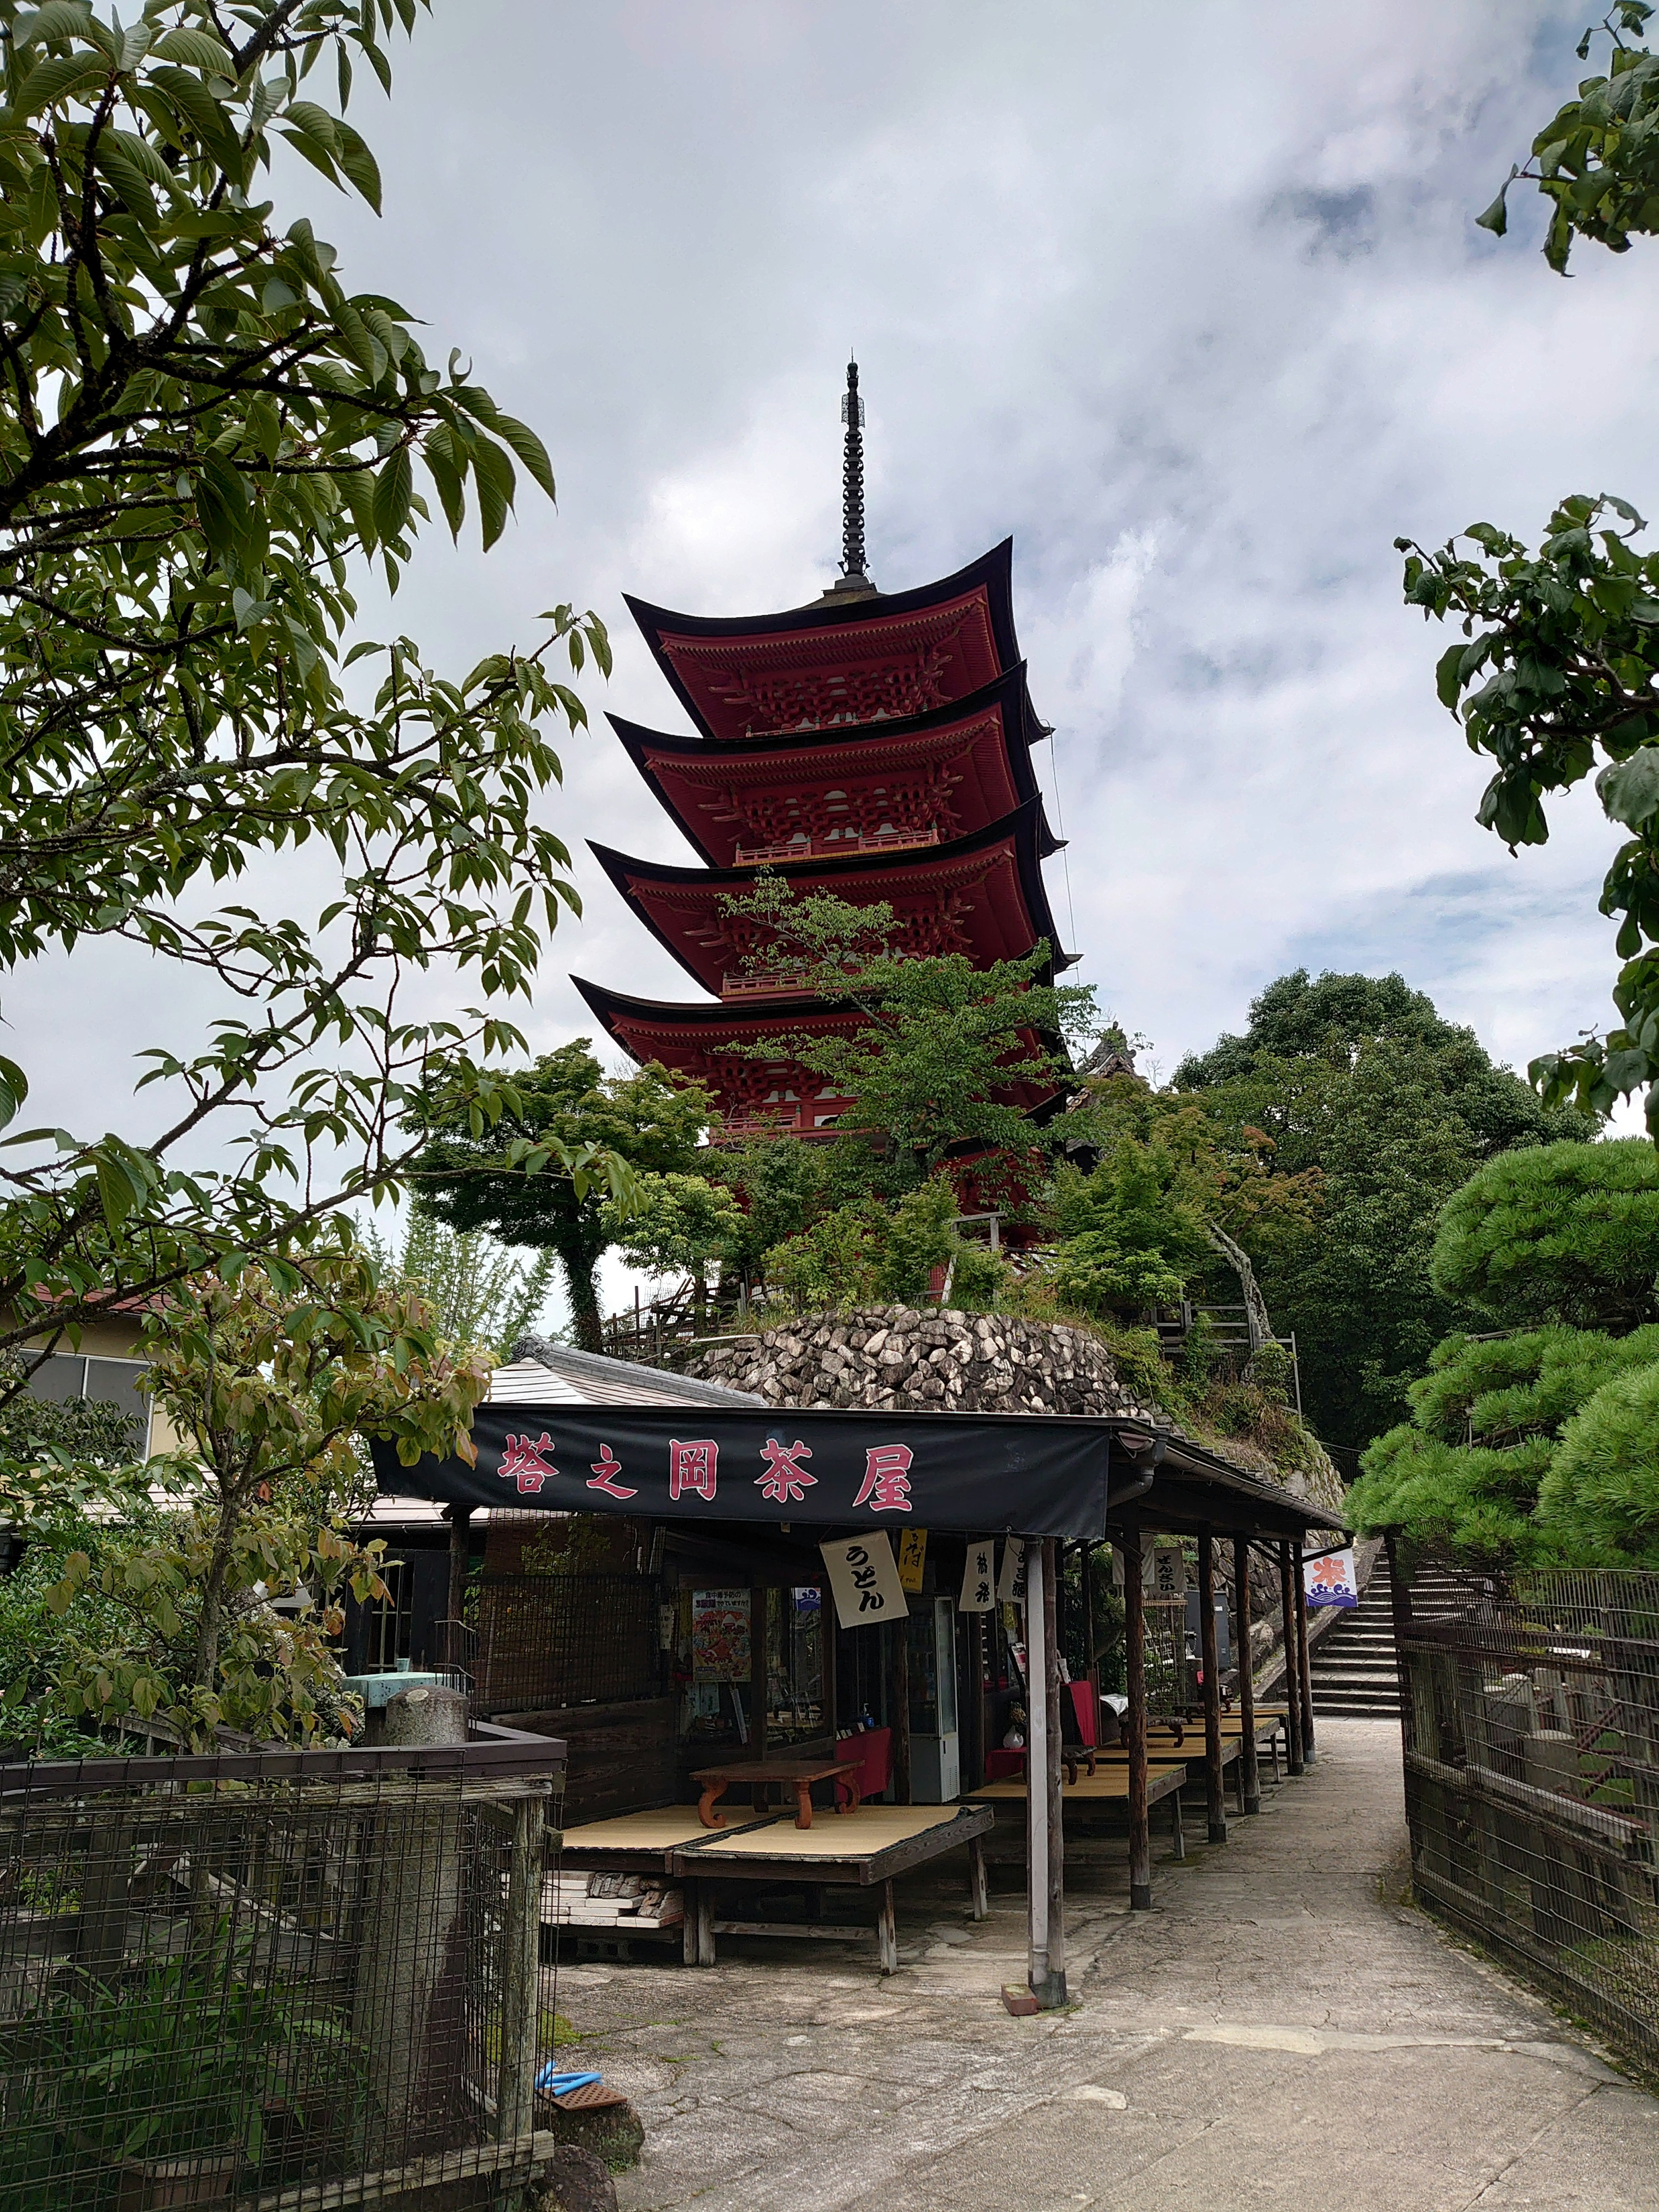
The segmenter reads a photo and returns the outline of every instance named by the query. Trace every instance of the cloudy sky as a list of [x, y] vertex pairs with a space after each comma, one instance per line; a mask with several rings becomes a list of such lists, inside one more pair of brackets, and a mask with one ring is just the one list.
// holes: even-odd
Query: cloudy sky
[[[619, 605], [623, 590], [699, 613], [775, 610], [815, 596], [836, 568], [842, 364], [855, 344], [869, 403], [871, 566], [884, 588], [921, 584], [1013, 534], [1018, 617], [1071, 852], [1051, 867], [1054, 902], [1106, 1005], [1153, 1040], [1163, 1065], [1243, 1018], [1250, 995], [1290, 966], [1400, 969], [1516, 1062], [1603, 1018], [1612, 945], [1593, 902], [1609, 841], [1595, 806], [1567, 811], [1549, 851], [1514, 860], [1471, 820], [1485, 778], [1431, 691], [1440, 638], [1401, 605], [1396, 534], [1437, 541], [1478, 518], [1534, 530], [1564, 491], [1608, 488], [1659, 501], [1659, 433], [1652, 426], [1655, 262], [1589, 254], [1569, 283], [1544, 268], [1526, 195], [1508, 241], [1471, 222], [1574, 77], [1582, 11], [1518, 0], [1290, 0], [1180, 9], [1121, 0], [810, 5], [790, 0], [435, 0], [384, 114], [364, 111], [387, 177], [382, 223], [302, 187], [357, 281], [386, 288], [473, 353], [481, 379], [545, 434], [561, 479], [557, 514], [526, 492], [519, 525], [489, 558], [433, 544], [403, 595], [398, 617], [445, 659], [532, 635], [537, 610], [564, 598], [599, 608], [617, 636], [617, 673], [589, 698], [659, 727], [684, 724]], [[559, 1042], [585, 1018], [562, 971], [681, 997], [690, 987], [582, 856], [586, 916], [558, 953], [534, 1012], [538, 1042]], [[602, 725], [568, 749], [568, 842], [591, 836], [659, 858], [690, 857]]]
[[[555, 817], [578, 854], [586, 915], [554, 951], [529, 1025], [538, 1048], [591, 1028], [567, 969], [634, 992], [696, 994], [580, 849], [586, 836], [665, 859], [689, 855], [602, 723], [602, 707], [670, 729], [684, 724], [621, 608], [623, 590], [698, 613], [776, 610], [816, 596], [836, 567], [842, 365], [855, 345], [869, 404], [871, 568], [885, 589], [925, 583], [1013, 534], [1017, 617], [1037, 705], [1057, 729], [1045, 775], [1071, 849], [1049, 866], [1054, 905], [1106, 1008], [1152, 1039], [1160, 1067], [1243, 1020], [1250, 996], [1288, 967], [1399, 969], [1515, 1063], [1606, 1018], [1613, 945], [1594, 901], [1611, 840], [1593, 804], [1560, 809], [1552, 846], [1514, 860], [1471, 819], [1485, 777], [1432, 696], [1440, 636], [1401, 605], [1396, 534], [1433, 541], [1482, 518], [1534, 532], [1559, 495], [1605, 488], [1659, 502], [1659, 437], [1650, 402], [1659, 245], [1552, 276], [1526, 192], [1501, 244], [1471, 221], [1576, 77], [1583, 0], [1285, 0], [1176, 8], [1145, 0], [440, 0], [398, 66], [394, 100], [353, 106], [386, 179], [380, 222], [304, 171], [281, 188], [340, 247], [349, 284], [395, 294], [545, 439], [561, 481], [556, 513], [527, 487], [517, 523], [489, 556], [433, 538], [400, 595], [395, 619], [452, 671], [537, 632], [537, 610], [568, 599], [602, 612], [619, 648], [613, 682], [586, 684], [596, 727], [571, 745]], [[120, 1052], [157, 1036], [157, 1000], [89, 964], [86, 996], [27, 982], [5, 1002], [19, 1053], [52, 1089], [119, 1086]]]

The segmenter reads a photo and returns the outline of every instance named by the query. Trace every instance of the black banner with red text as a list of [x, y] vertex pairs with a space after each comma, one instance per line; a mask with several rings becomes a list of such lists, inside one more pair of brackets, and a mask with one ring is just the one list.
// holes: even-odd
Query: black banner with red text
[[477, 1507], [623, 1512], [646, 1518], [854, 1528], [911, 1525], [971, 1534], [1099, 1539], [1103, 1530], [1111, 1432], [1100, 1423], [1067, 1417], [712, 1407], [658, 1408], [483, 1404], [473, 1417], [477, 1465], [425, 1456], [412, 1468], [399, 1464], [393, 1445], [376, 1441], [371, 1447], [381, 1492]]

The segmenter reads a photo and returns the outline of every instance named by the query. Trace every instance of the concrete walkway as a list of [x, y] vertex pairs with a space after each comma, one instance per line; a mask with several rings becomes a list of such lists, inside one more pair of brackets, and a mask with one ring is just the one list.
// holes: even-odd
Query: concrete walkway
[[852, 1948], [728, 1942], [714, 1972], [642, 1966], [565, 1968], [558, 2002], [590, 2039], [570, 2058], [596, 2064], [634, 2096], [648, 2126], [646, 2162], [619, 2187], [631, 2212], [1073, 2212], [1094, 2204], [1119, 2212], [1328, 2212], [1335, 2203], [1386, 2212], [1659, 2212], [1659, 2105], [1609, 2069], [1545, 2007], [1462, 1952], [1407, 1905], [1398, 1729], [1387, 1722], [1327, 1721], [1310, 1775], [1270, 1791], [1262, 1817], [1233, 1822], [1231, 1841], [1155, 1868], [1156, 1911], [1129, 1916], [1116, 1852], [1080, 1874], [1070, 1895], [1072, 2010], [1024, 2021], [1002, 2012], [998, 1987], [1023, 1977], [1023, 1899], [999, 1894], [990, 1922], [974, 1926], [955, 1873], [901, 1891], [902, 1971], [884, 1983]]

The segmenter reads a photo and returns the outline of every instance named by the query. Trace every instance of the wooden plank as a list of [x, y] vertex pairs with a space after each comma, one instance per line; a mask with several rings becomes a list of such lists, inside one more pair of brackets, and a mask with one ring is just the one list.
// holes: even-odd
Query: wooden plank
[[489, 2177], [501, 2185], [527, 2179], [555, 2160], [563, 2139], [547, 2130], [536, 2130], [508, 2141], [496, 2141], [446, 2154], [432, 2154], [399, 2166], [346, 2175], [334, 2179], [293, 2185], [245, 2200], [240, 2212], [335, 2212], [335, 2208], [392, 2199], [477, 2178]]
[[842, 1926], [822, 1922], [765, 1922], [716, 1918], [713, 1924], [716, 1935], [737, 1935], [811, 1940], [869, 1942], [878, 1937], [878, 1926], [871, 1922]]
[[[885, 1847], [860, 1852], [803, 1851], [793, 1847], [819, 1836], [821, 1831], [799, 1832], [786, 1823], [773, 1830], [780, 1846], [760, 1856], [757, 1850], [732, 1851], [723, 1836], [716, 1843], [676, 1853], [673, 1871], [679, 1875], [696, 1875], [706, 1882], [713, 1879], [865, 1885], [896, 1875], [956, 1849], [989, 1830], [995, 1818], [992, 1807], [974, 1805], [955, 1811], [946, 1823], [933, 1826]], [[896, 1812], [910, 1808], [870, 1808], [836, 1824], [843, 1829], [866, 1812]]]

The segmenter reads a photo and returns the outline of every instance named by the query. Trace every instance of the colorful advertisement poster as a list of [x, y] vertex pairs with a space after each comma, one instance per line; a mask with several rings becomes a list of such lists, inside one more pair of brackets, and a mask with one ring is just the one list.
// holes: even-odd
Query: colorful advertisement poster
[[697, 1682], [718, 1683], [748, 1682], [750, 1674], [750, 1594], [747, 1589], [716, 1589], [693, 1591], [691, 1650], [693, 1679]]
[[1304, 1560], [1304, 1589], [1307, 1606], [1310, 1608], [1327, 1607], [1356, 1607], [1358, 1603], [1354, 1553], [1351, 1546]]

